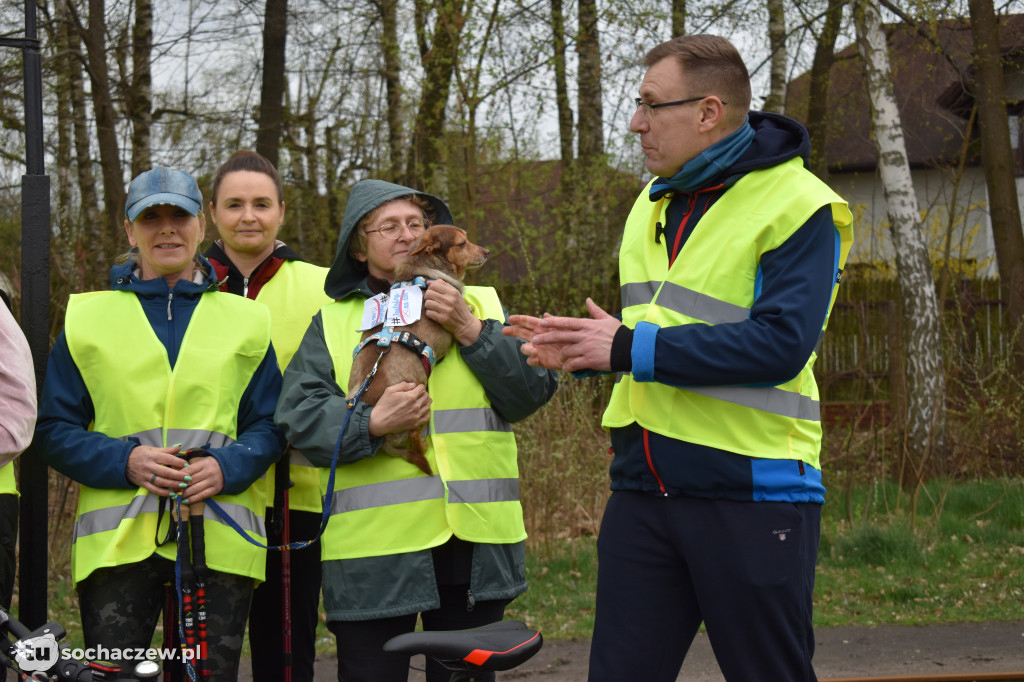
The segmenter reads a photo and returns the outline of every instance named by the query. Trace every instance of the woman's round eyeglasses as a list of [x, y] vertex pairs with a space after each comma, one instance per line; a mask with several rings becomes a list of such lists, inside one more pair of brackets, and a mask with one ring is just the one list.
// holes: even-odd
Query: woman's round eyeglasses
[[386, 239], [395, 240], [399, 238], [403, 232], [403, 228], [408, 228], [410, 232], [413, 236], [418, 236], [430, 227], [430, 222], [423, 219], [413, 219], [407, 222], [389, 222], [382, 224], [379, 228], [365, 230], [366, 234], [377, 232]]

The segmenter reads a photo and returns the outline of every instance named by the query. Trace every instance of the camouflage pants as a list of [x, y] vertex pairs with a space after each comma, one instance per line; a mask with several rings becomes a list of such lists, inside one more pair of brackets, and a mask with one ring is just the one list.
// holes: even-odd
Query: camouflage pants
[[[77, 585], [83, 632], [86, 648], [129, 649], [144, 654], [150, 648], [158, 617], [165, 606], [166, 585], [174, 585], [174, 563], [156, 555], [143, 561], [127, 565], [98, 569]], [[208, 662], [212, 673], [208, 680], [215, 681], [236, 681], [246, 621], [254, 586], [254, 579], [211, 570], [206, 577]], [[173, 671], [173, 680], [187, 679], [180, 658], [173, 661], [161, 662], [163, 668]], [[173, 613], [170, 621], [174, 630], [173, 648], [180, 652], [177, 634], [177, 614]], [[127, 670], [132, 666], [122, 664]]]

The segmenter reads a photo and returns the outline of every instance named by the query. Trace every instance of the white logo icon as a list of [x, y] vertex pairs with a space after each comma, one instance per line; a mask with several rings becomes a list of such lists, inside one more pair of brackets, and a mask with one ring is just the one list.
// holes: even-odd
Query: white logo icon
[[24, 672], [28, 672], [49, 670], [58, 661], [59, 655], [58, 644], [53, 634], [46, 634], [35, 638], [20, 641], [16, 642], [16, 662]]

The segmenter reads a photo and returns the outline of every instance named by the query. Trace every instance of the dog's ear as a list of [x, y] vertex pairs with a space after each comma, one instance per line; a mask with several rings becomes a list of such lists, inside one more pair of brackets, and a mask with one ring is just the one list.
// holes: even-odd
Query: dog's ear
[[450, 240], [445, 239], [450, 236], [443, 230], [437, 230], [436, 227], [429, 229], [423, 233], [418, 240], [415, 247], [410, 251], [408, 255], [425, 254], [434, 254], [443, 251], [446, 247], [445, 242]]
[[415, 255], [435, 253], [438, 249], [438, 245], [436, 240], [432, 238], [426, 238], [426, 233], [417, 240], [417, 242], [413, 249], [410, 250], [406, 256], [407, 258]]

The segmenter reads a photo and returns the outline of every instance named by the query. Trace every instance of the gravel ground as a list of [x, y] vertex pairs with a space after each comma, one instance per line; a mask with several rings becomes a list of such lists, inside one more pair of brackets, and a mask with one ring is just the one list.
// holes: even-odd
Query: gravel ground
[[[817, 648], [814, 663], [818, 677], [823, 681], [835, 677], [969, 673], [1024, 671], [1024, 620], [1016, 621], [993, 621], [977, 624], [950, 624], [923, 626], [832, 627], [816, 629]], [[540, 653], [517, 669], [498, 674], [498, 680], [523, 680], [539, 682], [581, 682], [586, 680], [589, 640], [545, 641]], [[690, 682], [724, 682], [706, 636], [701, 632], [690, 651], [678, 679]], [[333, 656], [323, 656], [317, 659], [315, 682], [335, 682], [336, 666]], [[251, 682], [249, 663], [246, 659], [240, 678], [241, 682]], [[424, 682], [423, 673], [413, 672], [409, 678], [410, 682]], [[422, 660], [414, 658], [413, 665], [422, 668]]]

